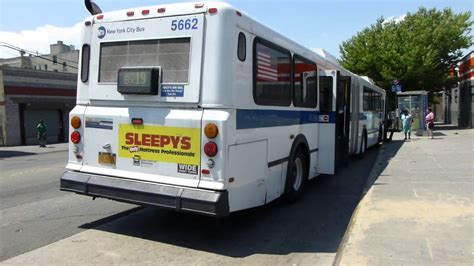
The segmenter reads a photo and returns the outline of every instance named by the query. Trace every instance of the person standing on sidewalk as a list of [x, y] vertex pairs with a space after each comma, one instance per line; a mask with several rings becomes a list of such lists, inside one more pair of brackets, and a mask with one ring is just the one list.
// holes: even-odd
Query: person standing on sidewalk
[[46, 147], [46, 127], [43, 120], [40, 120], [36, 128], [37, 130], [37, 136], [39, 143], [39, 147]]
[[411, 140], [411, 130], [412, 122], [413, 120], [411, 115], [408, 110], [404, 110], [402, 115], [401, 116], [402, 123], [403, 127], [403, 131], [405, 135], [405, 140], [407, 140], [407, 135], [409, 140], [410, 138]]
[[432, 138], [430, 139], [433, 139], [434, 121], [435, 117], [433, 111], [432, 113], [432, 108], [428, 108], [427, 111], [428, 114], [427, 114], [425, 118], [426, 122], [426, 127], [428, 131], [428, 136]]

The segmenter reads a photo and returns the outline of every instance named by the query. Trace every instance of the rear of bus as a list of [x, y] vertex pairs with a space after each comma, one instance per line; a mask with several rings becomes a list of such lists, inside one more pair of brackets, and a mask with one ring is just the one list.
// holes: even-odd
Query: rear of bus
[[200, 183], [203, 162], [217, 153], [218, 124], [203, 122], [204, 110], [200, 107], [202, 83], [203, 48], [207, 8], [194, 3], [171, 5], [155, 8], [140, 8], [96, 15], [84, 23], [82, 38], [83, 44], [80, 57], [81, 64], [78, 83], [77, 105], [70, 114], [70, 129], [69, 158], [67, 170], [61, 178], [61, 190], [74, 192], [94, 197], [100, 197], [138, 204], [158, 206], [216, 216], [227, 215], [229, 211], [228, 194], [219, 183], [203, 189]]

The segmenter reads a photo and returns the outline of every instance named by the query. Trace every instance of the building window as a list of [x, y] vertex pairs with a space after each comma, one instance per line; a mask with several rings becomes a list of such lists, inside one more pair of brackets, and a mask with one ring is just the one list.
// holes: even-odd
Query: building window
[[295, 54], [293, 63], [294, 75], [293, 74], [294, 96], [293, 101], [295, 106], [300, 107], [309, 107], [314, 108], [317, 104], [317, 66], [312, 62]]
[[55, 55], [53, 55], [53, 63], [57, 63], [57, 56]]
[[254, 64], [253, 69], [253, 94], [255, 103], [259, 105], [288, 106], [291, 104], [291, 55], [289, 51], [262, 39], [256, 38], [254, 42], [253, 60]]
[[45, 70], [49, 69], [48, 68], [47, 64], [45, 64], [44, 67]]
[[64, 60], [63, 65], [64, 68], [67, 67], [67, 64]]

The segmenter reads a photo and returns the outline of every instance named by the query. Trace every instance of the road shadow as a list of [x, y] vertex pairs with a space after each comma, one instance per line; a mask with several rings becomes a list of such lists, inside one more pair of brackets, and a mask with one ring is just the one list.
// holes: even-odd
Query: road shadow
[[21, 156], [34, 155], [38, 153], [27, 152], [19, 151], [14, 151], [2, 150], [4, 151], [0, 151], [0, 158], [5, 158]]
[[378, 157], [375, 163], [376, 165], [373, 166], [370, 174], [365, 185], [363, 195], [374, 185], [384, 185], [384, 183], [375, 183], [379, 176], [380, 177], [382, 173], [386, 168], [390, 162], [396, 155], [404, 143], [409, 144], [410, 141], [415, 141], [418, 139], [407, 140], [409, 141], [399, 140], [393, 140], [389, 143], [385, 143], [379, 152]]
[[[369, 173], [377, 157], [378, 149], [369, 149], [364, 160], [352, 160], [350, 164], [333, 176], [321, 176], [308, 182], [305, 192], [300, 200], [292, 205], [279, 200], [265, 206], [235, 213], [224, 219], [218, 219], [186, 213], [179, 213], [169, 210], [148, 207], [125, 215], [118, 219], [105, 223], [99, 222], [95, 229], [177, 246], [237, 258], [242, 258], [256, 254], [265, 254], [284, 255], [295, 252], [328, 253], [336, 253], [348, 226], [352, 215], [362, 196], [369, 179]], [[390, 151], [395, 151], [395, 147], [400, 147], [402, 143], [392, 140]]]

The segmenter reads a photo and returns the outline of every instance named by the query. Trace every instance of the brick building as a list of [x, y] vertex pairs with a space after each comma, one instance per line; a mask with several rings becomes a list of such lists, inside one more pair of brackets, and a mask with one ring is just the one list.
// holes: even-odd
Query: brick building
[[47, 127], [47, 142], [52, 143], [68, 141], [68, 114], [75, 105], [77, 81], [77, 72], [79, 51], [74, 49], [73, 45], [65, 45], [61, 40], [56, 43], [50, 45], [50, 54], [44, 55], [38, 55], [28, 54], [24, 51], [20, 51], [20, 57], [0, 59], [0, 146], [28, 145], [37, 143], [36, 132], [36, 126], [40, 119], [44, 120]]
[[459, 82], [455, 87], [446, 89], [442, 94], [443, 95], [441, 104], [444, 108], [444, 121], [445, 123], [457, 125], [461, 128], [472, 128], [474, 124], [474, 51], [470, 51], [466, 56], [462, 58], [458, 65], [457, 75]]
[[47, 128], [47, 143], [53, 143], [67, 141], [68, 135], [68, 114], [75, 105], [76, 92], [77, 74], [59, 72], [0, 66], [0, 145], [7, 146], [36, 144], [36, 126], [41, 118], [45, 121]]

